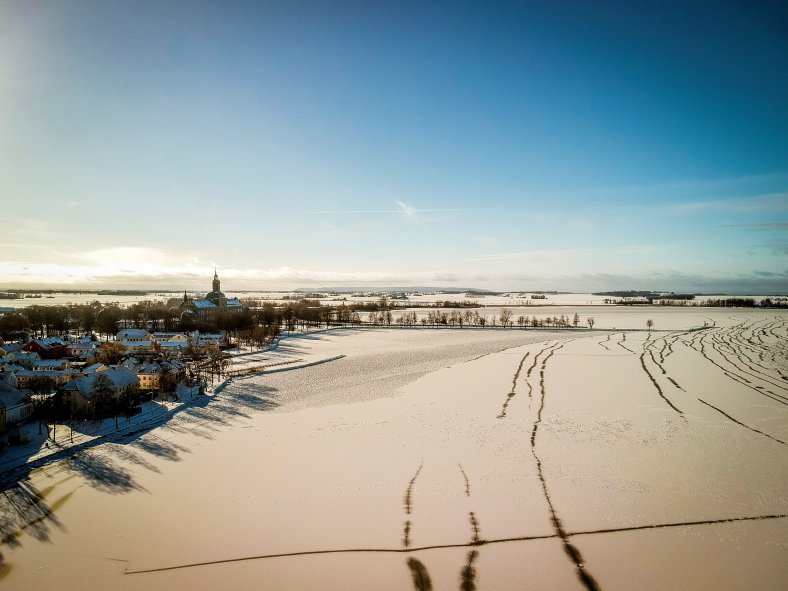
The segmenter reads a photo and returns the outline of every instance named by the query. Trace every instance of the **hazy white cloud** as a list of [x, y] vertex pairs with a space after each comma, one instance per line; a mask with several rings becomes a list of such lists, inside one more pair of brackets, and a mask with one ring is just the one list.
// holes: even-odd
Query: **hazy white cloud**
[[[373, 286], [429, 286], [476, 287], [496, 290], [551, 289], [562, 291], [586, 292], [621, 289], [646, 289], [682, 292], [757, 294], [776, 294], [788, 292], [788, 272], [761, 269], [744, 274], [715, 274], [689, 273], [675, 270], [647, 273], [582, 273], [574, 275], [546, 272], [544, 268], [527, 267], [521, 272], [514, 266], [482, 272], [471, 270], [455, 272], [430, 270], [418, 272], [320, 270], [282, 266], [269, 269], [250, 269], [218, 268], [223, 288], [228, 293], [246, 291], [287, 290], [299, 287]], [[152, 266], [146, 269], [124, 268], [120, 270], [100, 266], [44, 264], [0, 263], [0, 286], [7, 288], [71, 288], [165, 290], [186, 289], [199, 292], [209, 290], [214, 267], [189, 261], [180, 266]]]
[[[145, 289], [177, 289], [184, 288], [207, 289], [215, 267], [211, 265], [187, 263], [181, 265], [137, 264], [128, 261], [99, 265], [32, 264], [17, 262], [0, 262], [0, 285], [7, 288], [26, 287], [80, 288], [107, 287]], [[341, 271], [306, 269], [284, 266], [270, 269], [247, 269], [219, 268], [219, 274], [225, 286], [234, 285], [236, 290], [294, 288], [303, 285], [380, 285], [424, 283], [444, 283], [459, 280], [459, 276], [447, 272], [431, 271], [412, 273], [377, 271]], [[100, 259], [108, 253], [101, 253]]]
[[307, 213], [314, 215], [334, 215], [357, 214], [404, 214], [410, 221], [418, 221], [418, 214], [423, 213], [437, 213], [462, 211], [461, 209], [455, 208], [440, 208], [420, 209], [406, 202], [399, 200], [394, 200], [398, 209], [345, 209], [323, 210], [315, 210]]
[[168, 258], [163, 252], [153, 248], [145, 247], [115, 247], [88, 251], [72, 255], [75, 258], [84, 260], [95, 265], [108, 267], [125, 266], [139, 266], [143, 267], [158, 266], [164, 265], [168, 262]]
[[634, 244], [603, 248], [597, 247], [558, 249], [539, 249], [491, 254], [474, 256], [469, 260], [486, 262], [493, 261], [507, 261], [527, 263], [552, 263], [585, 260], [591, 258], [601, 264], [614, 260], [651, 257], [659, 254], [663, 254], [670, 249], [663, 245]]
[[594, 228], [595, 224], [593, 220], [587, 217], [577, 217], [569, 220], [569, 227], [575, 230], [589, 230]]
[[718, 228], [729, 228], [745, 230], [764, 231], [783, 231], [788, 230], [788, 222], [772, 222], [770, 223], [748, 223], [726, 224], [714, 226]]
[[640, 184], [616, 186], [601, 186], [566, 192], [558, 195], [583, 196], [593, 196], [599, 198], [608, 197], [614, 199], [624, 196], [639, 195], [661, 199], [666, 197], [675, 198], [682, 195], [703, 195], [725, 193], [732, 194], [748, 192], [776, 183], [783, 184], [788, 178], [788, 173], [774, 173], [772, 174], [744, 175], [737, 177], [724, 177], [712, 179], [692, 179]]
[[508, 252], [474, 256], [469, 260], [476, 261], [506, 261], [535, 262], [554, 261], [558, 259], [564, 259], [582, 257], [588, 256], [593, 250], [587, 249], [578, 248], [578, 249], [548, 249]]
[[764, 213], [788, 212], [788, 193], [783, 192], [770, 194], [728, 199], [721, 199], [701, 201], [695, 201], [673, 204], [661, 209], [674, 214], [690, 214], [708, 212], [731, 214]]
[[395, 200], [395, 202], [400, 209], [410, 221], [414, 222], [418, 221], [416, 213], [417, 210], [411, 205], [405, 202], [399, 200]]
[[474, 236], [473, 241], [477, 244], [481, 246], [488, 247], [499, 247], [501, 244], [500, 240], [492, 236]]

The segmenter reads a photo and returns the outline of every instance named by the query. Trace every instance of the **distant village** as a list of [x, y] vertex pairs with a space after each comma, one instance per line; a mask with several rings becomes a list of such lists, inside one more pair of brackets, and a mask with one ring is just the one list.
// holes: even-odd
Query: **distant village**
[[[167, 319], [177, 320], [177, 325], [191, 330], [156, 331], [155, 323], [142, 319], [143, 328], [126, 327], [100, 338], [94, 333], [76, 334], [43, 320], [42, 326], [25, 327], [37, 334], [30, 338], [0, 340], [0, 437], [2, 442], [15, 443], [14, 428], [32, 420], [47, 422], [70, 420], [101, 420], [109, 417], [132, 416], [140, 410], [140, 404], [155, 398], [177, 398], [203, 391], [207, 380], [222, 374], [228, 364], [226, 349], [231, 346], [230, 330], [207, 332], [227, 317], [248, 315], [248, 308], [236, 298], [228, 298], [221, 292], [219, 278], [215, 272], [211, 291], [204, 298], [191, 298], [185, 294], [177, 306], [168, 309]], [[100, 316], [107, 311], [98, 303], [90, 328], [120, 327], [125, 322], [114, 315], [102, 324]], [[19, 330], [19, 336], [26, 335], [27, 330]]]

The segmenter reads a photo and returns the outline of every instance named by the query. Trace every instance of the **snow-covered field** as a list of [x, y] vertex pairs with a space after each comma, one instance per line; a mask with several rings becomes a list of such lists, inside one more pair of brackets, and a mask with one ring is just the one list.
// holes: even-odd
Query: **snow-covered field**
[[[658, 315], [637, 309], [610, 308], [610, 317], [594, 312], [597, 325], [631, 331], [380, 330], [336, 331], [283, 341], [279, 354], [307, 360], [345, 357], [322, 365], [234, 380], [220, 394], [205, 398], [156, 429], [121, 444], [107, 443], [82, 452], [75, 459], [35, 471], [0, 498], [3, 561], [0, 584], [8, 588], [223, 589], [788, 589], [788, 314], [769, 311], [671, 309]], [[644, 331], [647, 316], [661, 332]], [[705, 322], [712, 328], [689, 331]]]

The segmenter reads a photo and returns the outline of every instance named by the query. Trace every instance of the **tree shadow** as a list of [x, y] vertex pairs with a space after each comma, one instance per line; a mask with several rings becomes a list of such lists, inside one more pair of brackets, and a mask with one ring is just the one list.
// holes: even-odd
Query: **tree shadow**
[[[0, 475], [0, 545], [14, 548], [22, 545], [21, 539], [23, 532], [42, 542], [49, 542], [53, 528], [66, 529], [55, 515], [56, 510], [70, 498], [74, 491], [67, 492], [49, 505], [46, 497], [63, 491], [61, 484], [75, 476], [91, 487], [107, 494], [124, 494], [147, 491], [135, 478], [130, 468], [136, 467], [160, 474], [163, 468], [151, 459], [160, 458], [169, 461], [179, 461], [191, 450], [182, 444], [168, 440], [150, 431], [161, 428], [161, 433], [187, 434], [212, 439], [214, 431], [249, 418], [255, 413], [270, 410], [278, 406], [276, 389], [249, 385], [237, 385], [231, 391], [212, 396], [199, 397], [177, 412], [162, 413], [160, 420], [156, 417], [138, 425], [128, 423], [124, 430], [115, 432], [68, 447], [63, 447], [50, 456], [40, 458]], [[39, 491], [30, 479], [30, 472], [57, 461], [64, 478], [43, 491]], [[0, 580], [11, 568], [0, 552]]]
[[[0, 541], [10, 547], [17, 547], [21, 545], [18, 538], [24, 530], [38, 541], [49, 542], [49, 524], [54, 525], [62, 529], [62, 525], [54, 514], [54, 509], [47, 504], [45, 499], [49, 491], [40, 491], [28, 480], [23, 480], [13, 487], [4, 491], [0, 500]], [[60, 500], [57, 507], [61, 506], [66, 500]]]
[[87, 450], [76, 454], [65, 461], [64, 465], [67, 470], [78, 475], [89, 485], [103, 492], [115, 494], [145, 489], [136, 483], [131, 473], [117, 462], [107, 453], [101, 451]]
[[[50, 542], [50, 534], [53, 527], [65, 531], [64, 527], [55, 514], [58, 509], [69, 500], [73, 492], [68, 492], [49, 505], [46, 500], [56, 487], [52, 486], [40, 491], [27, 479], [18, 481], [14, 486], [4, 489], [0, 497], [0, 547], [5, 546], [11, 548], [21, 547], [21, 537], [24, 532], [40, 542]], [[4, 555], [0, 551], [0, 581], [9, 571], [12, 566], [6, 563]]]
[[[183, 446], [161, 438], [149, 435], [147, 438], [139, 438], [129, 443], [128, 447], [118, 449], [115, 453], [130, 453], [138, 456], [141, 454], [135, 454], [134, 449], [170, 461], [179, 461], [183, 453], [191, 453], [189, 449]], [[159, 471], [156, 467], [154, 471]]]

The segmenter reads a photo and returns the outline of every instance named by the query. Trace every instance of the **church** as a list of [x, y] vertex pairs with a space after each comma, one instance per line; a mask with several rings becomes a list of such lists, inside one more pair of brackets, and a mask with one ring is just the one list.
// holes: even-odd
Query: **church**
[[221, 290], [220, 282], [216, 269], [212, 284], [212, 291], [207, 294], [204, 298], [189, 298], [184, 291], [183, 301], [180, 306], [182, 312], [181, 316], [189, 317], [195, 320], [203, 321], [207, 321], [217, 314], [227, 312], [231, 313], [240, 312], [247, 309], [238, 298], [227, 298]]

